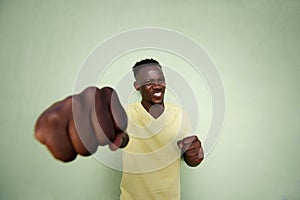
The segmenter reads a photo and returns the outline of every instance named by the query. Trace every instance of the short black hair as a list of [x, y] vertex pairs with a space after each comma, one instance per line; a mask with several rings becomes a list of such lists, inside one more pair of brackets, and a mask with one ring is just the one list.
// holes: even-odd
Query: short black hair
[[142, 66], [148, 66], [154, 64], [161, 68], [161, 66], [158, 61], [152, 58], [148, 59], [150, 58], [145, 58], [147, 59], [144, 59], [135, 63], [135, 64], [132, 68], [134, 75], [135, 79], [136, 77], [136, 76], [139, 70]]

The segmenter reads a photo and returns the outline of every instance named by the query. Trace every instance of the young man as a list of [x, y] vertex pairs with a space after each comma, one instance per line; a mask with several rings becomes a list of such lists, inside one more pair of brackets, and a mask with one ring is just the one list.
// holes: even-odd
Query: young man
[[180, 199], [180, 165], [181, 149], [184, 153], [183, 156], [186, 163], [190, 166], [196, 166], [203, 160], [203, 153], [200, 142], [196, 136], [185, 137], [191, 132], [188, 121], [181, 108], [164, 102], [164, 96], [166, 87], [165, 78], [161, 66], [156, 60], [150, 59], [145, 59], [135, 64], [133, 68], [134, 76], [136, 80], [134, 84], [135, 89], [139, 91], [142, 97], [141, 101], [128, 106], [127, 113], [129, 121], [127, 131], [130, 139], [128, 144], [123, 151], [123, 174], [121, 184], [121, 200], [146, 199]]
[[96, 152], [98, 145], [104, 145], [108, 144], [111, 150], [125, 147], [123, 155], [123, 167], [124, 171], [121, 184], [121, 199], [180, 199], [180, 187], [179, 172], [181, 151], [186, 163], [190, 166], [198, 166], [204, 157], [201, 143], [196, 136], [185, 137], [189, 132], [188, 124], [180, 108], [164, 103], [164, 96], [166, 85], [164, 76], [161, 67], [158, 62], [152, 59], [145, 59], [135, 64], [133, 69], [136, 80], [133, 86], [141, 93], [142, 101], [128, 106], [127, 114], [121, 105], [117, 95], [112, 88], [104, 87], [100, 89], [93, 87], [89, 87], [79, 94], [71, 96], [54, 104], [40, 115], [35, 127], [35, 136], [41, 143], [45, 144], [54, 157], [61, 161], [68, 162], [74, 160], [78, 154], [88, 156]]

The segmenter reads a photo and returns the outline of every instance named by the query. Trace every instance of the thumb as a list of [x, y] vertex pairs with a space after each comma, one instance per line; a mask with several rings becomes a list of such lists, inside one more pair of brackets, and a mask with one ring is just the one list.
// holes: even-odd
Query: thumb
[[177, 144], [180, 149], [183, 149], [183, 142], [184, 141], [180, 140], [176, 142], [178, 143]]
[[127, 133], [126, 132], [122, 132], [117, 134], [114, 141], [110, 143], [109, 144], [109, 148], [113, 151], [117, 150], [118, 148], [122, 148], [126, 147], [129, 141], [129, 137]]

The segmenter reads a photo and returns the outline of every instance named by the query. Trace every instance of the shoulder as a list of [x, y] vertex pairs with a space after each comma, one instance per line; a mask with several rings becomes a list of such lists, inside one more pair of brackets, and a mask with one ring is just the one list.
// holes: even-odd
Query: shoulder
[[132, 116], [138, 115], [142, 113], [141, 108], [142, 107], [140, 102], [137, 102], [129, 104], [125, 106], [124, 106], [126, 113], [129, 117]]
[[129, 104], [125, 106], [124, 106], [127, 111], [134, 110], [134, 109], [138, 109], [140, 106], [140, 102], [137, 102]]
[[182, 112], [182, 108], [180, 106], [169, 103], [165, 103], [165, 106], [168, 111], [175, 112]]
[[180, 117], [185, 121], [187, 120], [188, 121], [190, 120], [189, 116], [187, 112], [184, 108], [180, 107], [180, 106], [169, 103], [165, 104], [167, 112], [171, 115], [177, 116]]

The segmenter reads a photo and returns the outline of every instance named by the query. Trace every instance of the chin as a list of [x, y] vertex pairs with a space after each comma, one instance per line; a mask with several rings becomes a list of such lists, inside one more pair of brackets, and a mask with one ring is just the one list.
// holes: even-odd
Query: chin
[[163, 99], [159, 100], [152, 100], [152, 103], [155, 104], [163, 104], [164, 100], [163, 102]]

